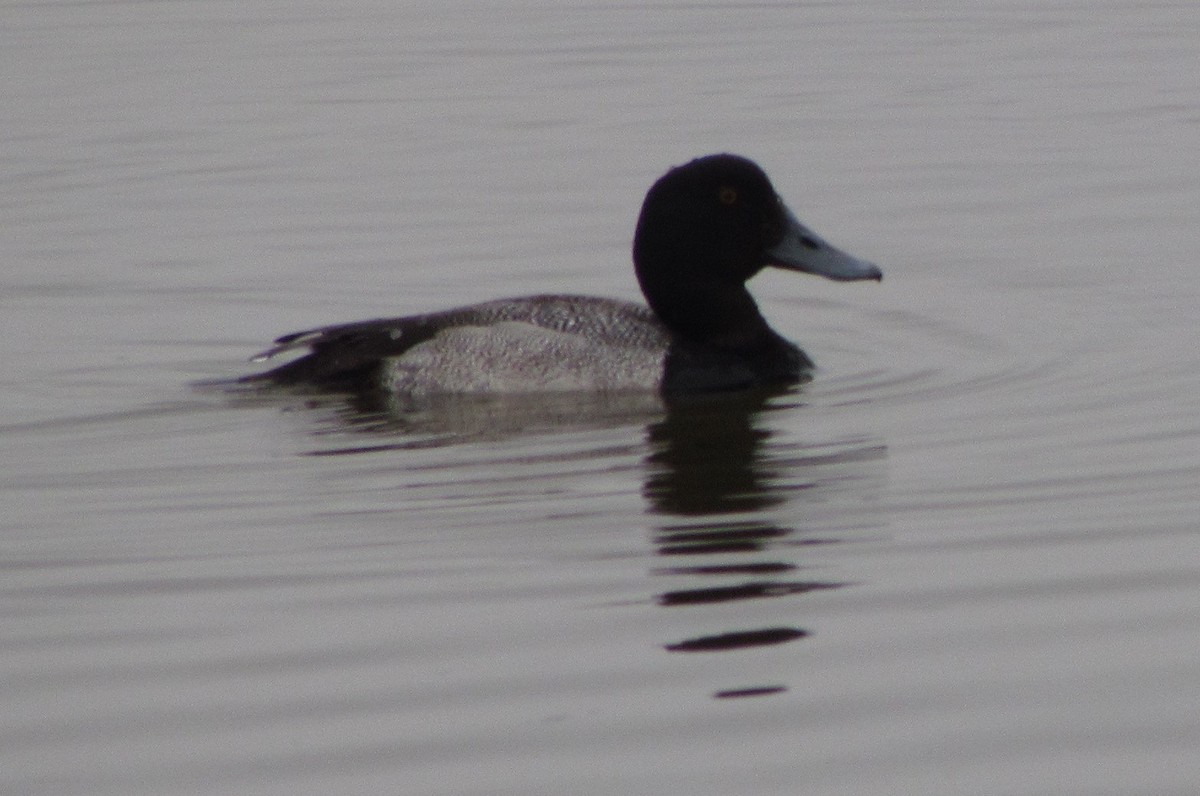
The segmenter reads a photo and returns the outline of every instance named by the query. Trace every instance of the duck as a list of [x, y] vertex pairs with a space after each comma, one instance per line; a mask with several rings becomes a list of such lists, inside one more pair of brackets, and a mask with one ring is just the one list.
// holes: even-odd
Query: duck
[[814, 360], [770, 327], [745, 283], [767, 267], [817, 275], [839, 281], [882, 280], [881, 268], [830, 245], [798, 220], [777, 193], [762, 167], [746, 157], [725, 153], [700, 157], [670, 169], [648, 189], [636, 224], [632, 249], [633, 268], [646, 304], [593, 296], [548, 294], [499, 299], [431, 313], [330, 325], [284, 335], [251, 361], [264, 363], [284, 353], [301, 352], [297, 359], [238, 379], [242, 384], [415, 395], [589, 391], [656, 390], [667, 396], [793, 385], [810, 379]]

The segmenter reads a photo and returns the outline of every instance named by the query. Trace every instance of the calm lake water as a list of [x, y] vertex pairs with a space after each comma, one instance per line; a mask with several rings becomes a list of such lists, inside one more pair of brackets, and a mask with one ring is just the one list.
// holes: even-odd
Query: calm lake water
[[[287, 2], [117, 2], [8, 4], [0, 31], [1, 179], [0, 569], [0, 791], [7, 794], [1192, 794], [1200, 785], [1200, 222], [1200, 4], [1131, 2], [718, 4]], [[812, 384], [784, 394], [664, 408], [653, 396], [447, 401], [374, 413], [345, 400], [233, 395], [194, 384], [239, 374], [274, 335], [319, 324], [436, 309], [500, 296], [549, 291], [637, 297], [628, 246], [643, 191], [669, 166], [712, 151], [736, 151], [762, 162], [793, 209], [821, 235], [885, 268], [882, 284], [840, 284], [775, 272], [751, 283], [768, 319], [821, 365]]]

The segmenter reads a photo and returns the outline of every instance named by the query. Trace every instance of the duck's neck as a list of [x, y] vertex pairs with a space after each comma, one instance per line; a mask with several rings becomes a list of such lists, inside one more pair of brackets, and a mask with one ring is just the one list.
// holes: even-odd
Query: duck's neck
[[744, 285], [692, 283], [685, 285], [673, 285], [668, 292], [658, 296], [652, 288], [644, 291], [649, 304], [662, 321], [674, 332], [690, 342], [729, 351], [755, 351], [784, 342], [769, 326], [759, 310], [756, 303]]

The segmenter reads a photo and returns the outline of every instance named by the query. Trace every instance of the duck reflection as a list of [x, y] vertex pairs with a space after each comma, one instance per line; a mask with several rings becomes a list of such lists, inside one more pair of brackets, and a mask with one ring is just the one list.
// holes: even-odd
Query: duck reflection
[[[655, 597], [663, 607], [700, 606], [798, 595], [842, 587], [844, 583], [791, 577], [801, 568], [790, 555], [804, 546], [836, 543], [836, 539], [817, 536], [802, 527], [767, 516], [788, 503], [787, 516], [796, 517], [795, 504], [810, 495], [819, 501], [832, 483], [843, 486], [851, 481], [845, 467], [883, 458], [884, 448], [862, 440], [813, 448], [776, 441], [766, 419], [771, 411], [795, 407], [795, 393], [767, 392], [669, 402], [664, 418], [649, 425], [644, 494], [652, 513], [663, 519], [652, 537], [659, 555], [673, 560], [670, 565], [652, 569], [653, 576], [690, 581], [688, 587], [664, 589]], [[784, 644], [806, 638], [811, 632], [804, 627], [771, 625], [705, 633], [663, 644], [666, 651], [688, 653], [719, 652]], [[727, 698], [768, 695], [787, 690], [780, 684], [758, 684], [715, 691], [714, 697]]]
[[[310, 451], [311, 456], [335, 456], [447, 446], [471, 442], [504, 440], [534, 433], [595, 430], [630, 426], [639, 427], [664, 413], [664, 402], [659, 393], [644, 391], [602, 393], [478, 394], [411, 396], [372, 392], [349, 395], [335, 393], [323, 394], [298, 391], [290, 395], [263, 395], [244, 391], [227, 393], [227, 399], [241, 406], [279, 406], [286, 412], [302, 412], [311, 417], [314, 437], [335, 442]], [[350, 445], [335, 444], [349, 435], [357, 441]]]
[[[666, 400], [657, 393], [438, 396], [432, 397], [297, 395], [287, 407], [316, 417], [312, 434], [321, 443], [308, 454], [314, 456], [342, 456], [456, 445], [465, 442], [505, 440], [531, 433], [616, 428], [645, 428], [645, 448], [631, 443], [628, 451], [648, 450], [641, 463], [641, 494], [654, 521], [650, 536], [659, 564], [650, 569], [651, 582], [662, 585], [653, 598], [658, 606], [683, 612], [710, 626], [685, 637], [662, 640], [666, 652], [695, 654], [752, 650], [783, 645], [806, 638], [812, 631], [800, 624], [768, 622], [743, 627], [713, 626], [722, 606], [753, 606], [758, 600], [786, 600], [847, 585], [840, 581], [800, 577], [803, 550], [840, 542], [832, 528], [854, 527], [855, 520], [837, 507], [859, 504], [862, 492], [878, 485], [878, 466], [887, 449], [869, 437], [797, 440], [796, 424], [805, 421], [802, 392], [786, 389]], [[781, 683], [739, 683], [713, 692], [715, 698], [763, 696], [788, 690]], [[256, 406], [264, 399], [252, 396], [243, 399]], [[537, 453], [521, 463], [542, 461]]]

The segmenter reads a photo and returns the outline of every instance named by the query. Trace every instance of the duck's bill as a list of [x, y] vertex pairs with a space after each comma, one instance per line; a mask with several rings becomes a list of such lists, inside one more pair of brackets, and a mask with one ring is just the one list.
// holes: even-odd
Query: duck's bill
[[840, 281], [863, 280], [882, 280], [882, 272], [876, 265], [853, 256], [830, 245], [806, 227], [788, 210], [788, 226], [782, 240], [767, 252], [769, 264], [779, 268], [813, 274]]

